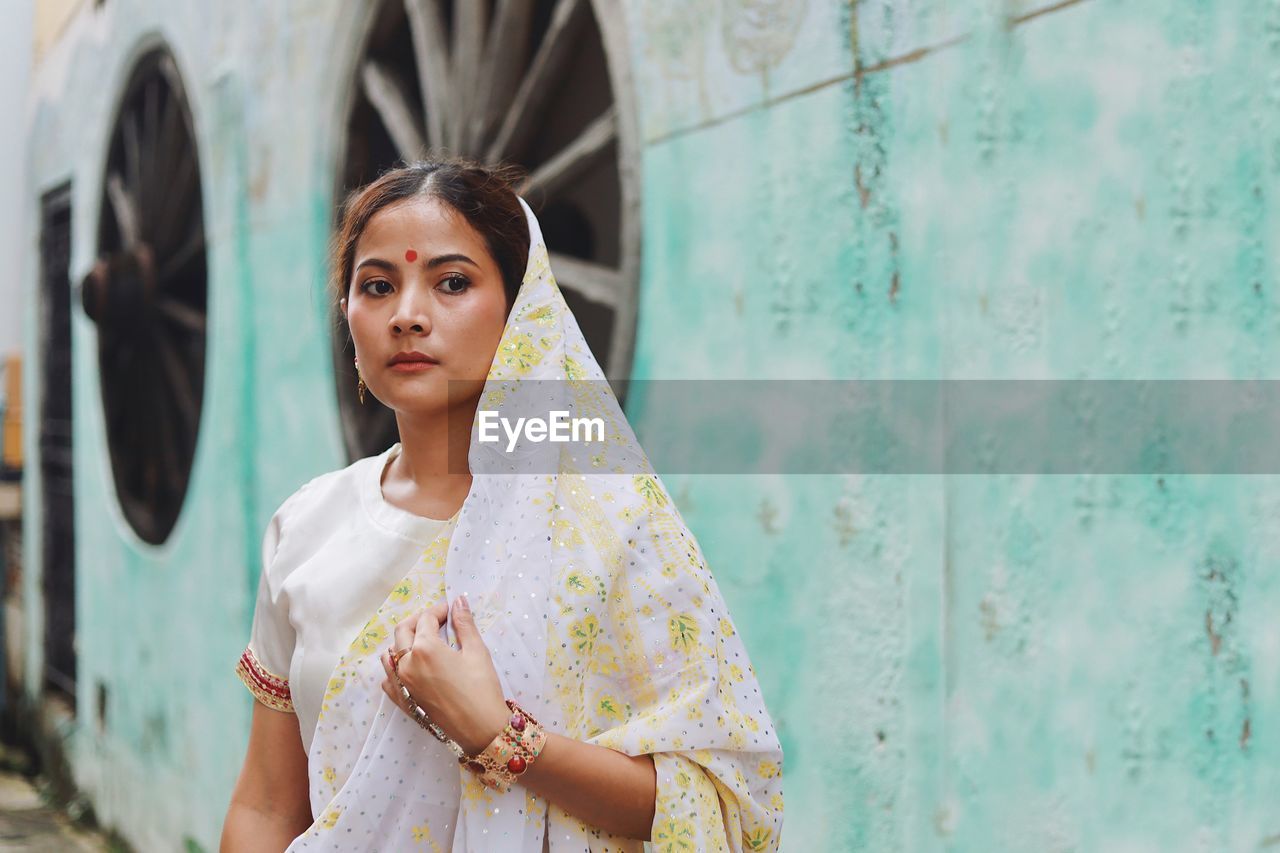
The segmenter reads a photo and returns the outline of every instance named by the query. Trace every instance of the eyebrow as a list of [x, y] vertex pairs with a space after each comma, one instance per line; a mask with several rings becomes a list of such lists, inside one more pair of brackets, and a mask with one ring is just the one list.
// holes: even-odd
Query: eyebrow
[[[445, 264], [456, 262], [463, 262], [479, 268], [478, 264], [465, 254], [457, 253], [451, 253], [432, 258], [425, 263], [429, 270]], [[396, 267], [395, 263], [379, 258], [369, 258], [362, 261], [356, 266], [354, 271], [358, 271], [366, 266], [379, 268], [388, 271], [394, 271]]]

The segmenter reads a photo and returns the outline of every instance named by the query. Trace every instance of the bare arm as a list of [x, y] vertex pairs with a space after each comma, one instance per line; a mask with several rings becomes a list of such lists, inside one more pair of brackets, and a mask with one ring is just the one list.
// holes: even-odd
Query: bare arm
[[306, 758], [296, 714], [274, 710], [255, 700], [249, 744], [242, 770], [232, 794], [220, 844], [221, 853], [279, 853], [310, 826], [313, 820], [310, 808]]
[[518, 779], [525, 787], [583, 821], [618, 836], [649, 841], [655, 813], [656, 789], [656, 774], [652, 755], [630, 756], [616, 750], [580, 741], [550, 732], [539, 756]]

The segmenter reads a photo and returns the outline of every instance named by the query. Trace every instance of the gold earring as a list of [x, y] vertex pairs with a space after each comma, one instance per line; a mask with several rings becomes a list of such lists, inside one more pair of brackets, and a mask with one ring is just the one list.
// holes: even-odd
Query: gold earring
[[357, 392], [359, 401], [363, 406], [365, 400], [365, 394], [367, 387], [360, 372], [359, 372], [358, 359], [355, 359], [355, 365], [358, 376]]

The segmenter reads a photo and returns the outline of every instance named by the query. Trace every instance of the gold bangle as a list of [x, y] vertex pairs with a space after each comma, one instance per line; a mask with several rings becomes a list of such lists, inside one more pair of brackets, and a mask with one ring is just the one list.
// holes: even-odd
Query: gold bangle
[[482, 783], [503, 793], [509, 791], [520, 775], [526, 772], [543, 750], [548, 734], [537, 721], [513, 700], [505, 699], [506, 703], [512, 714], [504, 730], [497, 735], [484, 750], [474, 756], [459, 756], [459, 763], [478, 774]]

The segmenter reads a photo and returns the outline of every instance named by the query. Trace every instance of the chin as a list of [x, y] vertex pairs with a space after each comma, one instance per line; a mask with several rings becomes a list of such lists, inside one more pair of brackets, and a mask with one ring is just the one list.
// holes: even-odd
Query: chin
[[407, 388], [397, 389], [396, 393], [378, 398], [386, 405], [397, 413], [413, 417], [431, 416], [436, 417], [452, 412], [470, 411], [477, 405], [483, 385], [478, 386], [473, 394], [462, 397], [456, 389], [451, 393], [447, 383], [432, 383], [432, 387], [415, 389]]
[[415, 394], [402, 391], [379, 398], [385, 405], [399, 414], [414, 416], [437, 415], [448, 411], [449, 407], [446, 393], [434, 389], [429, 392]]

